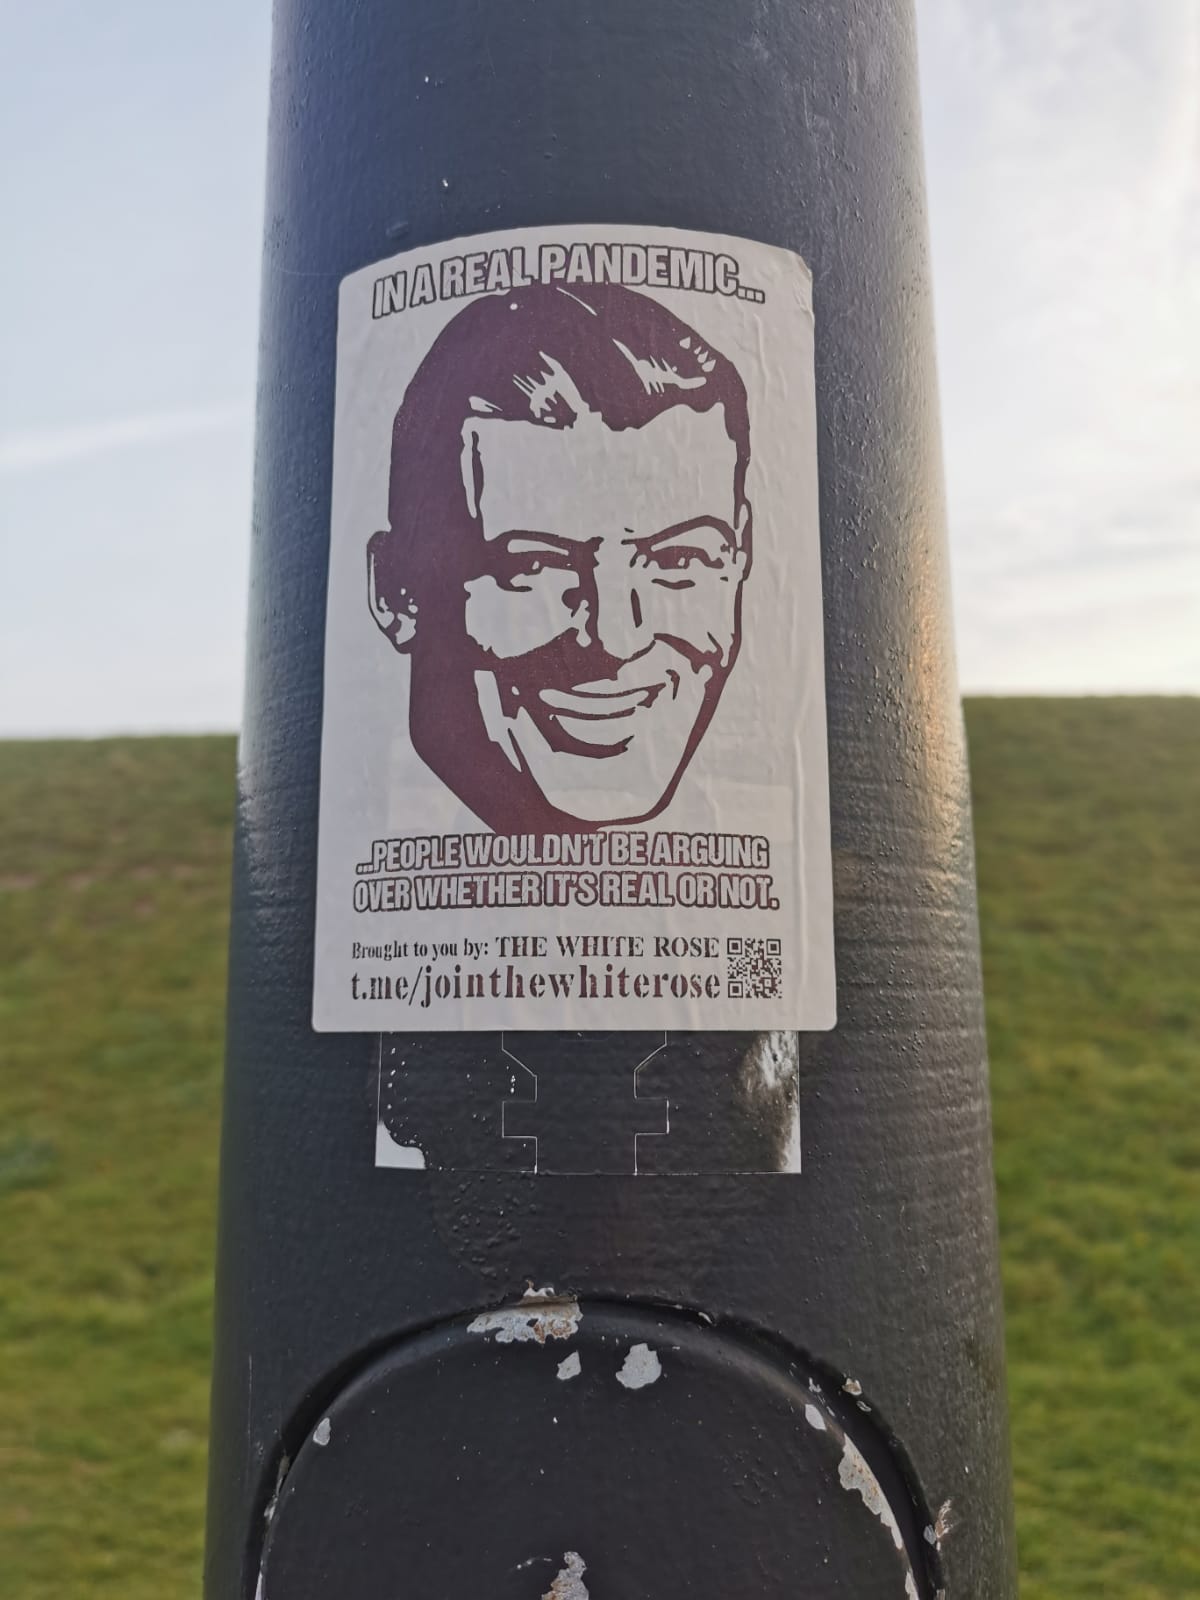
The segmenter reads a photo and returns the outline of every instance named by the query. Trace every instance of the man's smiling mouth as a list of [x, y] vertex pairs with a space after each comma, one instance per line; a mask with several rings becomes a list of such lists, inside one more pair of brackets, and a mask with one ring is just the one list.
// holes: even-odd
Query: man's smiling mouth
[[667, 686], [666, 680], [629, 689], [609, 689], [597, 684], [582, 685], [572, 690], [545, 688], [538, 691], [538, 698], [545, 709], [555, 716], [590, 721], [607, 721], [625, 718], [653, 704]]
[[[531, 671], [528, 659], [521, 664], [527, 669], [499, 686], [497, 709], [515, 731], [521, 724], [553, 753], [599, 760], [622, 756], [665, 718], [668, 735], [684, 686], [686, 671], [664, 647], [660, 659], [648, 660], [649, 651], [630, 661], [550, 658], [531, 663], [542, 670]], [[515, 732], [518, 746], [525, 734]]]

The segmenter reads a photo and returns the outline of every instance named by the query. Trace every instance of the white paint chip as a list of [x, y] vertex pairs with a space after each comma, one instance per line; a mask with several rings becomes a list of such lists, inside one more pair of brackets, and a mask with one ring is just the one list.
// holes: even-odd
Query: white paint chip
[[843, 1391], [852, 1396], [861, 1396], [862, 1392], [862, 1385], [858, 1380], [848, 1377], [843, 1384]]
[[278, 1467], [275, 1485], [272, 1496], [263, 1513], [264, 1524], [269, 1526], [276, 1512], [284, 1481], [290, 1468], [290, 1458], [283, 1453]]
[[850, 1440], [846, 1438], [839, 1468], [839, 1481], [845, 1490], [859, 1494], [870, 1511], [878, 1517], [890, 1534], [896, 1549], [903, 1552], [903, 1538], [894, 1514], [874, 1473], [859, 1450]]
[[651, 1385], [657, 1381], [662, 1373], [661, 1363], [656, 1352], [643, 1342], [631, 1347], [617, 1376], [619, 1382], [628, 1389], [635, 1390]]
[[563, 1566], [548, 1591], [542, 1596], [542, 1600], [588, 1600], [589, 1592], [581, 1577], [587, 1569], [586, 1564], [577, 1552], [566, 1551], [563, 1558]]
[[819, 1409], [811, 1404], [806, 1404], [805, 1411], [805, 1417], [810, 1426], [816, 1430], [823, 1432], [827, 1431], [827, 1426], [823, 1415]]
[[552, 1290], [529, 1290], [520, 1303], [477, 1315], [468, 1326], [469, 1332], [485, 1335], [494, 1334], [496, 1343], [504, 1344], [535, 1341], [543, 1345], [548, 1339], [570, 1339], [577, 1331], [582, 1315], [578, 1302], [572, 1298], [555, 1297]]
[[947, 1499], [939, 1509], [934, 1525], [931, 1531], [933, 1536], [932, 1541], [940, 1550], [942, 1541], [946, 1539], [953, 1530], [955, 1524], [952, 1514], [953, 1508], [951, 1499]]
[[580, 1375], [581, 1369], [581, 1360], [578, 1352], [574, 1352], [558, 1364], [556, 1377], [561, 1381], [568, 1381]]
[[312, 1436], [314, 1444], [323, 1447], [329, 1444], [331, 1436], [331, 1423], [329, 1417], [325, 1417], [319, 1423]]

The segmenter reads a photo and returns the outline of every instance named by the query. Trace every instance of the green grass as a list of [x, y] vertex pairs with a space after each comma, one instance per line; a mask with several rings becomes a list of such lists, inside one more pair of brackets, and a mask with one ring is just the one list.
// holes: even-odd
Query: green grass
[[1173, 1600], [1200, 1593], [1200, 837], [1200, 700], [978, 701], [969, 706], [1009, 1354], [1009, 1382], [1024, 1600]]
[[[227, 739], [0, 745], [0, 1586], [7, 1600], [192, 1600], [199, 1594], [213, 1224], [233, 747]], [[1194, 1496], [1200, 1468], [1200, 754], [1200, 700], [1003, 701], [969, 704], [1009, 1333], [1009, 1371], [1024, 1600], [1175, 1600], [1200, 1591]]]
[[0, 1590], [8, 1600], [165, 1600], [198, 1595], [203, 1510], [213, 1231], [232, 779], [232, 741], [220, 739], [0, 745], [0, 1372]]

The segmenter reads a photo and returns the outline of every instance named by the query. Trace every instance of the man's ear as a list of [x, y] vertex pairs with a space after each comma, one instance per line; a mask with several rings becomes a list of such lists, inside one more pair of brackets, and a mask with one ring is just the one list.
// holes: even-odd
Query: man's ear
[[735, 532], [735, 537], [739, 554], [742, 559], [742, 581], [750, 574], [752, 562], [752, 510], [748, 500], [743, 500], [740, 507]]
[[401, 587], [393, 594], [383, 588], [380, 579], [385, 541], [392, 536], [385, 532], [377, 532], [370, 539], [367, 549], [368, 583], [368, 600], [372, 617], [398, 651], [408, 652], [416, 635], [418, 604], [406, 587]]

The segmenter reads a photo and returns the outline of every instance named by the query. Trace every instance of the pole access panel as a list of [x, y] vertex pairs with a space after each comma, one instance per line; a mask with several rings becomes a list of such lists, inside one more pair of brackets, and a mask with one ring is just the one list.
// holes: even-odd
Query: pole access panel
[[908, 0], [849, 0], [837, 6], [743, 0], [280, 1], [275, 17], [246, 710], [239, 756], [206, 1589], [208, 1600], [727, 1599], [1010, 1600], [1015, 1589], [989, 1120], [966, 759], [952, 652], [914, 31]]

